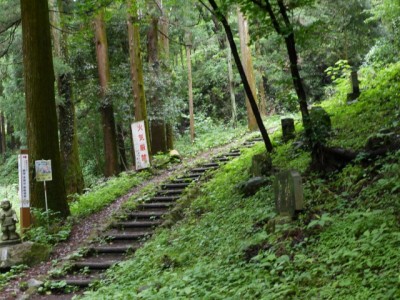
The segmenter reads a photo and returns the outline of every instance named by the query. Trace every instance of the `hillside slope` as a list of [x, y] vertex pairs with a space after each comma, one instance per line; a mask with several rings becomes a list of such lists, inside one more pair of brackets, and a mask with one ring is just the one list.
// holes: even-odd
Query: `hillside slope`
[[294, 222], [277, 216], [274, 210], [274, 195], [272, 185], [266, 185], [253, 196], [244, 198], [237, 187], [238, 183], [248, 180], [251, 176], [248, 172], [253, 155], [264, 151], [261, 143], [218, 171], [210, 181], [198, 190], [189, 191], [195, 198], [185, 212], [185, 218], [170, 228], [163, 229], [128, 261], [109, 270], [109, 279], [99, 283], [97, 292], [86, 292], [85, 299], [396, 299], [400, 298], [400, 275], [399, 271], [400, 251], [400, 150], [394, 150], [370, 160], [364, 160], [362, 152], [367, 141], [371, 136], [384, 137], [375, 141], [385, 142], [399, 135], [400, 93], [400, 63], [373, 75], [368, 75], [362, 95], [357, 102], [350, 105], [344, 104], [344, 94], [322, 104], [332, 116], [334, 132], [328, 144], [360, 151], [360, 156], [341, 170], [322, 177], [307, 170], [311, 154], [292, 145], [281, 143], [279, 135], [274, 136], [275, 152], [273, 156], [273, 164], [280, 169], [295, 168], [302, 172], [306, 208]]

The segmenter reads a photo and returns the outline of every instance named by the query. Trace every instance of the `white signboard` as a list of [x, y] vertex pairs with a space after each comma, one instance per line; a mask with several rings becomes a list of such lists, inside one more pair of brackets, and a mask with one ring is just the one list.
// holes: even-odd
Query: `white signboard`
[[136, 170], [147, 168], [150, 166], [148, 149], [147, 148], [147, 144], [145, 128], [144, 121], [140, 121], [131, 124], [134, 148], [136, 161], [135, 166], [136, 164]]
[[52, 175], [51, 160], [38, 160], [36, 161], [35, 162], [35, 166], [36, 180], [39, 181], [51, 181], [52, 179]]
[[21, 203], [21, 207], [30, 207], [30, 199], [29, 178], [29, 163], [28, 154], [20, 154], [22, 155], [18, 155], [18, 159], [19, 181], [19, 196]]

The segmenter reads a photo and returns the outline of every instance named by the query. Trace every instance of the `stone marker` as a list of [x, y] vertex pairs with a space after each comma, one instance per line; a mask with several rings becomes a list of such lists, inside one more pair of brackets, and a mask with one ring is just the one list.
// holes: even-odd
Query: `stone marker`
[[284, 118], [286, 119], [281, 119], [282, 133], [282, 138], [285, 142], [295, 137], [295, 132], [294, 119], [290, 118]]
[[250, 172], [252, 176], [257, 177], [264, 176], [268, 176], [272, 175], [273, 169], [271, 156], [266, 152], [263, 153], [254, 155], [252, 158], [252, 164], [250, 168]]
[[353, 101], [357, 99], [360, 95], [360, 91], [359, 84], [358, 75], [357, 71], [352, 71], [351, 73], [351, 77], [352, 93], [347, 94], [347, 101]]
[[275, 193], [275, 200], [276, 208], [277, 212], [281, 215], [287, 215], [291, 217], [295, 217], [295, 212], [304, 209], [303, 199], [303, 195], [302, 180], [300, 175], [298, 171], [292, 170], [288, 170], [279, 173], [275, 177], [274, 187]]

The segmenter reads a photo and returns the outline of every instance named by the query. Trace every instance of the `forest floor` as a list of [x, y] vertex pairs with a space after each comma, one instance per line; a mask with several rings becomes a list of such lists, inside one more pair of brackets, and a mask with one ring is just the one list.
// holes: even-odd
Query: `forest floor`
[[[194, 157], [183, 159], [181, 163], [169, 165], [167, 169], [157, 170], [157, 174], [148, 180], [135, 187], [126, 194], [118, 198], [111, 204], [102, 210], [87, 217], [81, 219], [73, 225], [69, 238], [65, 241], [61, 242], [55, 246], [49, 260], [30, 268], [25, 271], [18, 277], [8, 282], [7, 286], [0, 292], [0, 299], [26, 299], [30, 296], [20, 289], [21, 285], [31, 279], [42, 280], [46, 278], [47, 274], [53, 267], [53, 262], [65, 259], [70, 255], [74, 253], [86, 242], [98, 232], [106, 224], [108, 219], [117, 211], [118, 211], [125, 202], [134, 195], [139, 193], [147, 186], [160, 184], [168, 178], [174, 176], [181, 174], [191, 166], [193, 166], [200, 162], [228, 149], [236, 146], [242, 142], [245, 137], [242, 136], [229, 143], [200, 153]], [[59, 298], [60, 296], [52, 295]], [[274, 131], [275, 129], [269, 130]]]

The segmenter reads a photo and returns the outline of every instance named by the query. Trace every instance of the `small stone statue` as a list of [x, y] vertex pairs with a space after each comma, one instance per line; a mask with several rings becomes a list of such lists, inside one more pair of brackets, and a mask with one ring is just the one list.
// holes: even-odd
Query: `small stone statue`
[[0, 218], [1, 230], [3, 234], [1, 238], [2, 241], [18, 240], [19, 236], [16, 232], [16, 224], [18, 220], [15, 210], [11, 208], [12, 206], [9, 200], [5, 199], [1, 202], [0, 207], [1, 205]]

